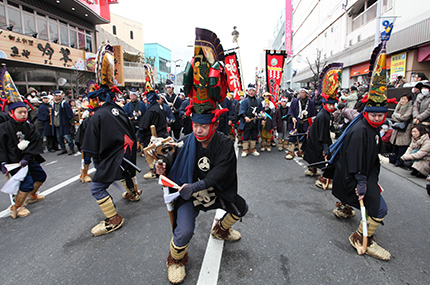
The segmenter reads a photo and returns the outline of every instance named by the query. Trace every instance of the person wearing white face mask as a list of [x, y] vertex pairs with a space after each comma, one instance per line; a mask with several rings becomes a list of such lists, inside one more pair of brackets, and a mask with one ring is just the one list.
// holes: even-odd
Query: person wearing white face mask
[[430, 83], [428, 82], [424, 82], [426, 83], [418, 83], [415, 87], [415, 88], [420, 89], [421, 94], [418, 94], [414, 103], [413, 104], [412, 112], [413, 118], [413, 124], [420, 124], [425, 125], [428, 129], [430, 126]]

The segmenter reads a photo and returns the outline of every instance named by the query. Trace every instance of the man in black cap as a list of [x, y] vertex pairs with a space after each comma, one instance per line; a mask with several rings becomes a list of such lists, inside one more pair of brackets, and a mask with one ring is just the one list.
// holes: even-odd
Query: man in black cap
[[248, 96], [241, 102], [238, 116], [240, 119], [239, 129], [243, 131], [243, 149], [241, 155], [242, 157], [246, 157], [248, 154], [252, 154], [254, 156], [260, 156], [256, 149], [256, 141], [258, 137], [259, 130], [258, 121], [258, 117], [263, 108], [260, 100], [256, 96], [256, 90], [254, 84], [248, 84]]
[[142, 101], [138, 100], [139, 94], [137, 90], [136, 92], [135, 88], [131, 89], [129, 97], [130, 97], [130, 102], [127, 103], [123, 108], [128, 117], [131, 121], [135, 127], [137, 132], [139, 127], [139, 123], [141, 118], [142, 118], [146, 111], [146, 107], [144, 103]]
[[[53, 92], [54, 99], [51, 104], [52, 110], [51, 115], [51, 119], [53, 131], [56, 137], [61, 148], [59, 155], [67, 153], [71, 155], [75, 153], [74, 148], [74, 144], [71, 135], [70, 128], [72, 124], [74, 119], [74, 115], [72, 110], [69, 104], [63, 98], [63, 91], [57, 90]], [[70, 149], [67, 152], [64, 140], [66, 140]]]
[[316, 114], [315, 106], [314, 101], [308, 97], [309, 92], [306, 88], [302, 88], [299, 93], [299, 97], [294, 99], [291, 103], [288, 114], [289, 130], [299, 136], [294, 136], [290, 135], [288, 146], [288, 150], [287, 154], [285, 158], [289, 160], [293, 159], [295, 156], [294, 149], [295, 151], [295, 144], [299, 140], [298, 147], [299, 151], [297, 153], [298, 156], [303, 156], [304, 152], [301, 148], [304, 139], [302, 134], [306, 133], [313, 118]]
[[181, 108], [182, 101], [178, 95], [174, 93], [174, 85], [172, 81], [168, 79], [166, 81], [166, 91], [167, 93], [165, 97], [167, 103], [171, 109], [173, 114], [174, 114], [175, 120], [174, 122], [170, 124], [170, 126], [174, 135], [175, 139], [180, 139], [181, 125], [179, 113], [180, 106]]
[[[156, 93], [155, 91], [151, 90], [146, 95], [148, 103], [148, 107], [146, 112], [142, 118], [139, 125], [138, 139], [139, 139], [141, 145], [144, 147], [148, 146], [151, 138], [151, 125], [155, 125], [157, 136], [158, 137], [168, 138], [166, 114], [163, 107], [163, 98]], [[153, 171], [153, 167], [151, 164], [150, 169], [143, 177], [146, 179], [157, 178]]]

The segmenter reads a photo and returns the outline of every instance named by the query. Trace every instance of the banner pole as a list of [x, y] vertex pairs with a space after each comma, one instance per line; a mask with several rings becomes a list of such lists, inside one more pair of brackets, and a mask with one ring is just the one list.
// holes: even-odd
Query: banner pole
[[237, 37], [235, 40], [236, 41], [238, 54], [240, 66], [241, 72], [240, 74], [242, 91], [245, 89], [244, 87], [243, 72], [244, 74], [243, 70], [243, 67], [240, 54], [240, 49]]

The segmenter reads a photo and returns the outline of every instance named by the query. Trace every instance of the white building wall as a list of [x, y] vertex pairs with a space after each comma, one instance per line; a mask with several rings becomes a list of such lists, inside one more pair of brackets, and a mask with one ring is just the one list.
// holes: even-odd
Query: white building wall
[[[293, 21], [292, 25], [293, 33], [293, 52], [292, 69], [297, 70], [297, 76], [292, 80], [298, 82], [306, 82], [312, 76], [306, 58], [312, 63], [316, 60], [316, 49], [322, 50], [322, 60], [326, 59], [329, 63], [333, 61], [345, 62], [345, 67], [342, 83], [348, 85], [349, 71], [347, 67], [369, 60], [373, 46], [373, 41], [376, 30], [376, 18], [369, 21], [369, 18], [375, 17], [377, 3], [375, 3], [362, 13], [353, 17], [353, 13], [357, 13], [358, 8], [366, 0], [319, 0], [293, 0]], [[428, 0], [380, 0], [382, 4], [381, 16], [401, 16], [395, 21], [393, 33], [405, 29], [430, 17], [430, 6]], [[364, 24], [354, 29], [353, 28], [359, 20], [364, 20]], [[389, 50], [390, 41], [387, 46], [387, 50]], [[430, 31], [422, 31], [429, 33]]]

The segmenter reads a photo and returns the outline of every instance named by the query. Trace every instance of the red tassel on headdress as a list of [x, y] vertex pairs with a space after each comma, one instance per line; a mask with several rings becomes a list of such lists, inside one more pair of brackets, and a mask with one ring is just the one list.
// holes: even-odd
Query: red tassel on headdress
[[367, 103], [368, 101], [368, 95], [367, 95], [363, 96], [363, 97], [361, 101], [363, 103]]
[[185, 111], [186, 109], [185, 115], [189, 117], [191, 115], [192, 111], [192, 103], [190, 100], [190, 104], [186, 107]]
[[97, 84], [94, 84], [94, 86], [95, 90], [99, 90], [100, 88], [101, 87]]
[[33, 111], [34, 109], [34, 108], [29, 102], [27, 99], [24, 99], [23, 102], [27, 104]]
[[217, 121], [218, 117], [222, 114], [228, 112], [228, 109], [226, 108], [222, 108], [224, 109], [217, 109], [212, 112], [214, 114], [214, 118], [212, 120], [213, 123]]
[[397, 102], [396, 98], [389, 98], [388, 100], [387, 98], [387, 103], [391, 103], [398, 104], [398, 100]]
[[118, 88], [118, 87], [114, 85], [111, 90], [113, 92], [117, 94], [122, 94], [122, 93]]

